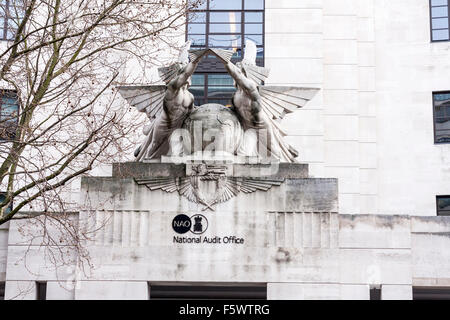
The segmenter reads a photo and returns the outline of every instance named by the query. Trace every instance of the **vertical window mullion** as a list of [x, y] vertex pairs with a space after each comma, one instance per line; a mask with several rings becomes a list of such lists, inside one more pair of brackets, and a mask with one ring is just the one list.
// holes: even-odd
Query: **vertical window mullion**
[[7, 40], [8, 30], [7, 25], [8, 27], [8, 20], [9, 4], [9, 0], [7, 0], [5, 4], [4, 11], [4, 16], [3, 33], [3, 40]]
[[208, 74], [206, 74], [208, 73], [204, 74], [204, 95], [203, 100], [205, 104], [209, 103], [208, 90], [209, 85], [208, 82]]
[[210, 25], [210, 0], [207, 0], [206, 12], [205, 16], [206, 20], [205, 40], [205, 48], [207, 48], [209, 47], [209, 43]]
[[[447, 40], [450, 40], [450, 1], [448, 0], [447, 1], [447, 10], [448, 8], [447, 15], [448, 22], [447, 26], [448, 30], [446, 31], [448, 32], [447, 36]], [[443, 18], [445, 18], [444, 16]]]
[[241, 15], [241, 53], [242, 59], [244, 55], [245, 41], [246, 30], [245, 25], [245, 15], [246, 9], [245, 4], [245, 0], [242, 0], [242, 5], [241, 10], [242, 8]]

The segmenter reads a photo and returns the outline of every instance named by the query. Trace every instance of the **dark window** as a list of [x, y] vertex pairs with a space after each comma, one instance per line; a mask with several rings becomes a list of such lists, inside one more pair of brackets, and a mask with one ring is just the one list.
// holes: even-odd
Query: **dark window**
[[19, 105], [17, 94], [11, 90], [0, 90], [0, 140], [9, 140], [14, 139], [18, 121]]
[[[4, 192], [0, 192], [0, 204], [2, 204], [5, 200], [6, 196]], [[13, 206], [12, 202], [11, 202], [5, 212], [5, 214], [7, 214], [11, 212], [13, 208]]]
[[450, 300], [450, 288], [413, 288], [413, 300]]
[[4, 300], [5, 296], [5, 282], [0, 282], [0, 300]]
[[370, 300], [381, 300], [381, 287], [371, 287], [370, 290]]
[[47, 287], [47, 283], [45, 282], [36, 282], [37, 296], [37, 300], [46, 300]]
[[450, 143], [450, 92], [437, 92], [439, 93], [433, 93], [434, 121], [435, 143]]
[[0, 40], [13, 40], [21, 20], [24, 14], [23, 1], [19, 0], [0, 0]]
[[449, 0], [430, 0], [431, 22], [431, 37], [432, 41], [446, 41], [450, 40], [450, 35], [449, 31], [450, 29], [449, 18], [450, 14], [449, 7]]
[[437, 215], [440, 216], [450, 216], [450, 196], [438, 196], [437, 199]]
[[236, 299], [267, 300], [267, 288], [266, 284], [256, 285], [238, 285], [234, 286], [218, 285], [197, 285], [191, 284], [179, 285], [181, 284], [173, 285], [156, 285], [149, 284], [150, 299], [178, 300], [191, 299]]
[[[254, 41], [258, 49], [256, 63], [260, 66], [264, 66], [264, 0], [206, 0], [203, 4], [188, 14], [187, 33], [187, 39], [192, 41], [192, 49], [210, 48], [215, 47], [234, 51], [233, 62], [240, 61], [243, 57], [243, 49], [247, 39]], [[214, 55], [208, 55], [200, 64], [192, 81], [191, 92], [195, 95], [197, 105], [209, 103], [219, 103], [225, 105], [230, 105], [231, 97], [235, 90], [232, 79], [227, 74], [223, 66]]]
[[193, 75], [190, 90], [194, 95], [196, 99], [196, 105], [200, 105], [208, 103], [218, 103], [230, 107], [231, 105], [231, 98], [235, 90], [232, 77], [228, 74], [214, 73], [198, 73]]

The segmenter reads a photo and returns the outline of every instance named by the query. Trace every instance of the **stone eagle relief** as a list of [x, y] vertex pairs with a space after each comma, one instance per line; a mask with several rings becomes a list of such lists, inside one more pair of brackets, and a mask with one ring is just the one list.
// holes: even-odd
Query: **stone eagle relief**
[[147, 186], [151, 191], [159, 189], [169, 193], [177, 192], [182, 196], [186, 197], [189, 201], [203, 205], [205, 210], [209, 209], [215, 211], [215, 204], [223, 203], [238, 195], [241, 192], [248, 194], [258, 191], [266, 191], [275, 186], [280, 186], [284, 181], [284, 179], [241, 178], [229, 177], [226, 174], [228, 166], [199, 164], [190, 166], [190, 176], [183, 178], [167, 178], [135, 179], [137, 184]]
[[[190, 50], [190, 42], [186, 43], [176, 63], [164, 68], [158, 69], [162, 84], [138, 86], [132, 85], [119, 87], [119, 91], [129, 104], [148, 116], [149, 124], [143, 129], [144, 141], [135, 152], [136, 162], [148, 162], [161, 161], [163, 157], [182, 159], [187, 163], [197, 163], [189, 168], [190, 172], [183, 178], [167, 178], [135, 179], [139, 185], [145, 185], [151, 190], [162, 190], [169, 193], [176, 192], [190, 201], [203, 205], [205, 210], [214, 210], [214, 205], [225, 202], [241, 193], [249, 193], [268, 190], [273, 186], [280, 186], [284, 180], [272, 180], [258, 177], [246, 178], [228, 177], [227, 166], [198, 164], [206, 158], [218, 162], [228, 159], [252, 159], [251, 163], [295, 163], [299, 153], [283, 139], [287, 134], [280, 124], [285, 115], [293, 112], [306, 105], [317, 93], [318, 89], [287, 86], [267, 86], [263, 84], [269, 75], [269, 69], [255, 65], [257, 48], [254, 42], [247, 40], [244, 59], [235, 65], [231, 60], [234, 52], [220, 49]], [[236, 89], [231, 102], [232, 108], [218, 104], [194, 105], [194, 96], [188, 91], [191, 78], [203, 56], [214, 54], [223, 64], [234, 81]]]

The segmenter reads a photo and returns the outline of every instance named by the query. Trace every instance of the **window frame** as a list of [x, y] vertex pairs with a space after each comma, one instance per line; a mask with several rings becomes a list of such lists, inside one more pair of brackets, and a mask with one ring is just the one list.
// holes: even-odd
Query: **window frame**
[[[429, 13], [430, 33], [430, 40], [432, 43], [435, 42], [437, 43], [442, 42], [449, 42], [450, 40], [450, 0], [447, 0], [448, 14], [447, 12], [448, 24], [449, 24], [448, 27], [449, 32], [448, 39], [436, 40], [433, 39], [433, 30], [434, 32], [433, 26], [433, 22], [432, 9], [434, 8], [432, 5], [432, 0], [429, 0]], [[440, 29], [436, 29], [434, 30], [438, 30]]]
[[432, 94], [432, 99], [433, 117], [433, 126], [434, 144], [437, 145], [443, 145], [450, 144], [450, 142], [441, 142], [437, 141], [437, 131], [436, 122], [437, 116], [436, 118], [435, 101], [435, 95], [442, 94], [450, 94], [450, 91], [433, 91]]
[[[241, 37], [240, 49], [242, 54], [245, 47], [245, 42], [248, 35], [253, 36], [260, 34], [247, 34], [246, 32], [245, 25], [248, 24], [262, 25], [262, 34], [261, 32], [262, 41], [260, 45], [256, 44], [258, 49], [262, 48], [264, 51], [265, 45], [265, 9], [266, 1], [262, 0], [263, 5], [263, 9], [245, 9], [245, 0], [241, 0], [242, 4], [240, 9], [231, 10], [231, 9], [210, 10], [210, 0], [206, 0], [206, 9], [198, 9], [190, 11], [186, 16], [185, 37], [186, 41], [190, 40], [189, 39], [189, 25], [191, 24], [189, 20], [189, 13], [196, 12], [202, 13], [203, 11], [205, 14], [205, 46], [195, 45], [191, 46], [197, 48], [207, 47], [216, 48], [228, 48], [225, 46], [209, 46], [209, 38], [211, 34], [216, 35], [237, 35]], [[225, 12], [235, 12], [241, 14], [241, 19], [240, 23], [241, 28], [241, 32], [235, 33], [221, 33], [217, 32], [211, 33], [210, 28], [211, 21], [210, 20], [210, 12], [216, 13]], [[245, 13], [262, 13], [262, 22], [250, 22], [246, 23], [245, 18]], [[264, 66], [265, 62], [265, 51], [262, 58], [257, 58], [257, 64], [263, 66]], [[219, 24], [229, 24], [225, 22], [223, 23], [216, 23]], [[192, 35], [198, 35], [197, 33]], [[233, 60], [238, 58], [232, 58]]]
[[446, 198], [450, 199], [450, 195], [438, 195], [440, 196], [436, 196], [436, 215], [439, 217], [450, 217], [450, 212], [449, 210], [448, 214], [440, 214], [441, 211], [443, 211], [439, 209], [439, 200], [442, 199]]
[[36, 300], [47, 300], [47, 282], [45, 281], [36, 281]]
[[147, 282], [149, 300], [183, 300], [187, 299], [191, 300], [200, 299], [213, 300], [222, 299], [255, 300], [267, 301], [267, 283], [222, 283], [210, 282], [206, 283], [186, 282]]
[[[189, 28], [191, 24], [205, 24], [205, 30], [204, 32], [205, 42], [204, 46], [198, 45], [192, 45], [192, 49], [199, 49], [207, 47], [214, 48], [229, 48], [225, 46], [210, 46], [209, 41], [211, 35], [235, 35], [241, 37], [239, 45], [240, 54], [231, 58], [232, 62], [237, 62], [243, 60], [246, 38], [254, 36], [261, 36], [262, 40], [260, 45], [257, 44], [257, 50], [263, 49], [262, 57], [257, 56], [256, 61], [257, 65], [261, 66], [265, 66], [265, 30], [266, 26], [265, 13], [266, 0], [261, 0], [263, 9], [245, 9], [245, 0], [241, 0], [241, 9], [230, 9], [210, 10], [210, 0], [206, 0], [205, 8], [192, 10], [186, 15], [185, 38], [187, 42], [191, 35], [201, 35], [195, 33], [189, 34]], [[204, 58], [195, 74], [204, 76], [204, 92], [203, 96], [195, 96], [196, 100], [206, 103], [216, 103], [209, 100], [221, 100], [218, 98], [208, 97], [208, 75], [223, 74], [227, 74], [227, 72], [220, 62], [215, 58], [207, 57]], [[234, 12], [240, 14], [240, 28], [240, 33], [224, 32], [217, 32], [211, 33], [211, 13], [227, 13]], [[188, 15], [193, 13], [205, 13], [205, 18], [204, 22], [191, 23]], [[262, 34], [246, 33], [246, 25], [262, 25]], [[261, 13], [261, 22], [246, 22], [246, 13]], [[229, 22], [218, 22], [217, 24], [229, 25]], [[224, 97], [224, 100], [229, 98]], [[231, 105], [231, 96], [230, 103]]]
[[427, 301], [436, 300], [448, 300], [450, 297], [450, 288], [448, 287], [433, 287], [425, 286], [423, 287], [413, 287], [413, 300], [419, 301], [420, 300], [429, 300]]
[[5, 300], [6, 290], [6, 282], [4, 281], [0, 281], [0, 301], [3, 300]]
[[[0, 89], [0, 143], [3, 142], [9, 142], [15, 139], [16, 137], [16, 131], [19, 124], [19, 118], [21, 110], [21, 102], [19, 97], [17, 91], [9, 89]], [[2, 102], [3, 96], [8, 96], [12, 98], [16, 99], [17, 107], [17, 115], [14, 128], [14, 133], [11, 137], [3, 136], [1, 134], [3, 123], [3, 121], [1, 117], [2, 107], [3, 103]]]
[[[212, 75], [228, 75], [227, 73], [219, 72], [198, 72], [200, 73], [195, 73], [195, 75], [202, 76], [204, 80], [203, 83], [203, 96], [198, 96], [194, 95], [195, 99], [201, 101], [203, 101], [198, 105], [201, 105], [211, 103], [216, 103], [214, 102], [210, 102], [210, 100], [224, 100], [229, 99], [230, 101], [230, 107], [231, 105], [231, 97], [225, 96], [214, 97], [210, 97], [208, 94], [209, 82], [209, 76]], [[189, 87], [201, 87], [198, 85], [192, 85]], [[228, 88], [230, 86], [223, 86], [224, 88]]]
[[[9, 20], [19, 18], [19, 17], [20, 16], [12, 15], [10, 10], [11, 6], [15, 6], [20, 7], [24, 9], [23, 5], [21, 6], [17, 3], [11, 3], [14, 2], [18, 2], [21, 0], [5, 0], [5, 10], [4, 21], [3, 26], [0, 26], [0, 29], [1, 27], [3, 34], [1, 38], [0, 36], [0, 41], [13, 41], [16, 35], [17, 29], [11, 30], [9, 28]], [[8, 31], [11, 31], [13, 37], [9, 38], [8, 35]]]

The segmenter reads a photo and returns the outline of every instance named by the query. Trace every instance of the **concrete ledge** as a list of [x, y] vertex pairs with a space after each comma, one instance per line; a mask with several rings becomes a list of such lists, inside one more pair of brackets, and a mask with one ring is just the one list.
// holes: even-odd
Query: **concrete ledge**
[[[126, 163], [117, 163], [113, 164], [113, 177], [120, 178], [140, 178], [163, 177], [182, 177], [186, 176], [186, 164], [160, 163], [151, 163], [130, 162]], [[284, 178], [291, 179], [308, 178], [309, 174], [309, 166], [306, 164], [292, 163], [281, 163], [276, 165], [264, 164], [232, 164], [233, 172], [232, 177], [266, 176], [273, 178]]]

